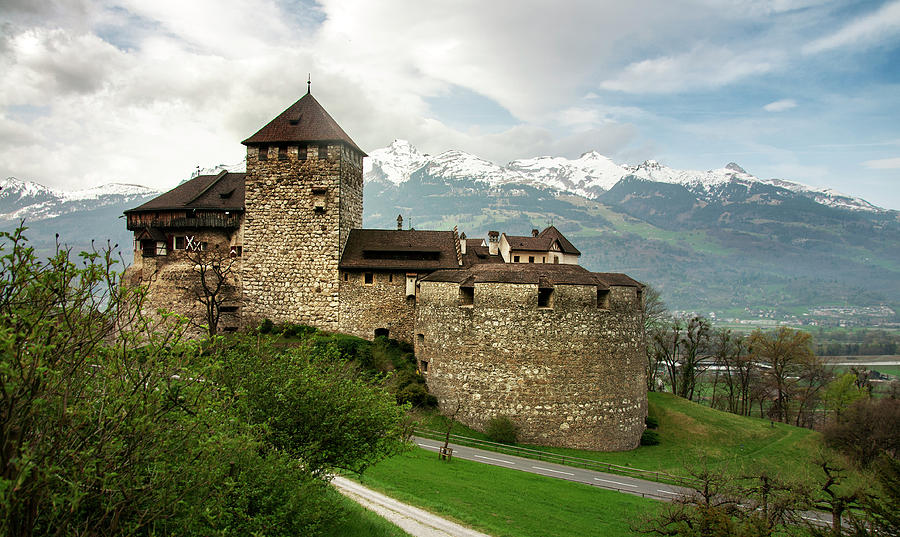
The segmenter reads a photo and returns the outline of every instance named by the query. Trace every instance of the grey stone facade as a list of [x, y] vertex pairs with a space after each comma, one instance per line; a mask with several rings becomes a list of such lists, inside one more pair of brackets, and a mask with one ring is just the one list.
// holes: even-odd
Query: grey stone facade
[[644, 426], [647, 404], [641, 328], [634, 306], [638, 298], [635, 288], [612, 287], [608, 308], [598, 308], [596, 285], [557, 285], [553, 288], [552, 307], [538, 307], [538, 285], [499, 283], [475, 283], [472, 305], [460, 305], [460, 286], [452, 282], [433, 282], [421, 281], [417, 308], [415, 353], [426, 376], [429, 389], [438, 398], [442, 410], [454, 411], [459, 404], [458, 420], [481, 431], [493, 416], [507, 416], [520, 427], [520, 440], [536, 444], [609, 451], [637, 448]]
[[[307, 324], [330, 330], [338, 329], [339, 307], [338, 266], [342, 247], [350, 230], [362, 226], [362, 155], [338, 143], [309, 145], [287, 145], [287, 158], [279, 158], [278, 146], [248, 147], [245, 201], [243, 280], [244, 288], [244, 316], [249, 324], [265, 318], [275, 321]], [[260, 159], [260, 150], [268, 152], [265, 159]], [[300, 150], [305, 150], [305, 158], [300, 158]], [[319, 147], [328, 147], [324, 153]]]

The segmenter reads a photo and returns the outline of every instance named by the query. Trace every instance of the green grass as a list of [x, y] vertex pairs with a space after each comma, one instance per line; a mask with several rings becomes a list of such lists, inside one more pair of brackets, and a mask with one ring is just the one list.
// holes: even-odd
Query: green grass
[[397, 499], [423, 508], [497, 537], [538, 537], [600, 535], [613, 537], [635, 535], [630, 529], [630, 524], [656, 512], [660, 505], [657, 501], [523, 472], [457, 459], [449, 463], [438, 460], [436, 453], [419, 449], [414, 450], [381, 462], [368, 470], [360, 482]]
[[[654, 446], [642, 446], [628, 452], [601, 452], [537, 446], [527, 446], [546, 451], [630, 467], [687, 476], [690, 468], [697, 468], [705, 464], [712, 467], [749, 472], [763, 470], [780, 474], [784, 478], [804, 480], [815, 471], [810, 461], [822, 444], [820, 433], [811, 430], [778, 423], [772, 424], [769, 420], [740, 416], [720, 411], [665, 393], [652, 392], [648, 394], [650, 415], [658, 418], [661, 444]], [[453, 433], [486, 440], [485, 435], [455, 423]], [[431, 416], [425, 418], [422, 426], [440, 430], [441, 417]]]
[[366, 509], [355, 502], [341, 495], [337, 491], [332, 491], [333, 494], [340, 496], [339, 500], [345, 513], [344, 517], [325, 531], [324, 537], [410, 537], [408, 533], [376, 514]]

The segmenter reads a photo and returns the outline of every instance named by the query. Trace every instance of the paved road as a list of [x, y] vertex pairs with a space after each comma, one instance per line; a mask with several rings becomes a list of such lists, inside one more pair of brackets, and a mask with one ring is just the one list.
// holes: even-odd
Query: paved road
[[[449, 446], [453, 448], [453, 457], [517, 470], [565, 480], [578, 482], [610, 490], [666, 501], [670, 501], [684, 493], [690, 493], [691, 489], [607, 473], [493, 452], [451, 443]], [[437, 452], [444, 442], [420, 437], [413, 437], [413, 441], [421, 448]], [[830, 525], [831, 516], [823, 513], [806, 512], [801, 515], [805, 520]]]
[[336, 475], [332, 480], [332, 484], [343, 494], [368, 509], [387, 519], [414, 537], [491, 537], [484, 534], [450, 521], [418, 508], [409, 505], [374, 491], [355, 482]]

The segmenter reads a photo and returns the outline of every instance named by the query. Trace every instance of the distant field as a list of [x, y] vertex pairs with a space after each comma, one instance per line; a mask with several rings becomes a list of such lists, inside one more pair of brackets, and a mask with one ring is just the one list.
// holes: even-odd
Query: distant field
[[[529, 446], [548, 451], [642, 469], [686, 475], [689, 468], [706, 464], [718, 468], [727, 468], [735, 472], [765, 470], [793, 479], [804, 479], [812, 473], [811, 457], [821, 446], [821, 435], [814, 431], [761, 419], [740, 416], [720, 411], [665, 393], [650, 392], [649, 397], [650, 415], [658, 418], [661, 444], [656, 446], [642, 446], [627, 452], [597, 452], [571, 449]], [[485, 439], [484, 435], [457, 424], [453, 433]], [[431, 416], [428, 421], [430, 427], [437, 428], [440, 419]]]
[[435, 453], [417, 448], [409, 452], [382, 462], [366, 471], [361, 483], [402, 501], [413, 504], [480, 530], [496, 537], [566, 537], [574, 535], [633, 536], [630, 525], [655, 512], [660, 506], [659, 502], [575, 483], [459, 459], [449, 463], [440, 461]]

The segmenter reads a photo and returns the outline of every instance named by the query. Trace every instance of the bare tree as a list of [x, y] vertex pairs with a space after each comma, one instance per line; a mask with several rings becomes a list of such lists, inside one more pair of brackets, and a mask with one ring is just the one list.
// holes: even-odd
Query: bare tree
[[186, 252], [186, 258], [192, 265], [193, 277], [181, 288], [193, 296], [203, 309], [202, 322], [198, 322], [193, 318], [192, 324], [203, 327], [207, 330], [208, 336], [213, 338], [218, 332], [218, 326], [222, 316], [224, 304], [229, 301], [233, 301], [236, 288], [234, 280], [237, 258], [217, 245], [210, 250], [198, 248]]
[[668, 315], [668, 311], [660, 295], [659, 291], [649, 284], [645, 284], [642, 290], [642, 301], [640, 305], [639, 315], [643, 329], [642, 337], [647, 361], [646, 381], [648, 390], [655, 391], [659, 365], [658, 356], [652, 340], [652, 333], [665, 324]]
[[708, 320], [700, 316], [694, 316], [687, 321], [679, 343], [681, 348], [680, 357], [680, 374], [681, 378], [678, 395], [692, 401], [695, 391], [697, 377], [704, 372], [708, 364], [711, 325]]
[[749, 351], [755, 361], [766, 363], [769, 367], [765, 376], [767, 385], [773, 397], [770, 413], [774, 419], [787, 423], [790, 419], [789, 405], [797, 393], [799, 376], [804, 365], [813, 362], [816, 358], [811, 349], [811, 336], [806, 332], [780, 327], [776, 332], [765, 333], [760, 330], [753, 332], [749, 339]]
[[656, 363], [662, 362], [673, 394], [677, 394], [679, 386], [680, 344], [681, 338], [684, 328], [682, 321], [677, 318], [671, 318], [669, 322], [664, 325], [654, 327], [651, 333], [652, 349]]

